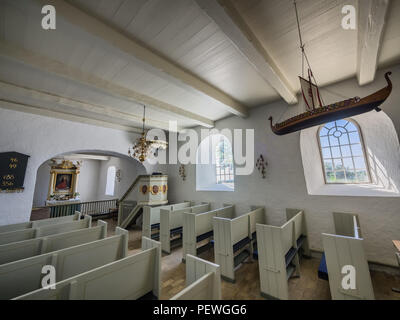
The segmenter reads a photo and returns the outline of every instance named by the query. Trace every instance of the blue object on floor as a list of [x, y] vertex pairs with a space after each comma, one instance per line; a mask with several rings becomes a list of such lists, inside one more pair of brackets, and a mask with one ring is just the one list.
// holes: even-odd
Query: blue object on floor
[[323, 253], [321, 258], [320, 263], [318, 270], [318, 277], [321, 279], [329, 281], [327, 280], [329, 280], [328, 276], [328, 272], [326, 262], [325, 254]]
[[258, 252], [259, 251], [255, 250], [253, 252], [253, 258], [257, 260], [258, 260]]

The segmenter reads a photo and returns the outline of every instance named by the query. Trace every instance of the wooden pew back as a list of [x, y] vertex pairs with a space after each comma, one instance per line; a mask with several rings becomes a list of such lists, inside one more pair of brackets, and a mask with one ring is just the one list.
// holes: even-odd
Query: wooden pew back
[[11, 262], [58, 250], [81, 244], [106, 238], [107, 232], [107, 223], [101, 220], [98, 221], [98, 226], [93, 228], [87, 228], [43, 237], [0, 245], [0, 265]]
[[151, 225], [155, 224], [160, 223], [160, 210], [164, 209], [165, 210], [175, 210], [182, 209], [188, 207], [190, 207], [191, 203], [190, 201], [186, 201], [186, 202], [175, 204], [155, 207], [145, 206], [143, 208], [143, 219], [142, 232], [143, 236], [151, 238]]
[[160, 243], [144, 237], [142, 239], [142, 252], [102, 266], [80, 274], [57, 283], [55, 290], [50, 290], [40, 289], [18, 297], [15, 300], [122, 300], [130, 300], [137, 299], [152, 291], [156, 297], [160, 298], [161, 292], [161, 279], [160, 275], [161, 269], [161, 250]]
[[267, 224], [267, 218], [265, 210], [263, 207], [259, 207], [261, 208], [257, 208], [248, 213], [249, 219], [249, 233], [250, 237], [255, 231], [256, 233], [256, 224]]
[[44, 226], [36, 228], [32, 228], [2, 233], [0, 235], [0, 245], [6, 244], [14, 242], [22, 241], [45, 236], [70, 231], [87, 228], [91, 228], [91, 216], [85, 215], [84, 219], [76, 221], [66, 222], [61, 223], [57, 224]]
[[221, 217], [232, 216], [234, 213], [234, 206], [229, 205], [222, 208], [215, 209], [207, 212], [197, 214], [193, 213], [183, 213], [183, 260], [185, 260], [186, 254], [197, 255], [197, 243], [196, 238], [200, 235], [205, 234], [213, 230], [213, 217], [217, 216], [218, 217], [223, 216]]
[[43, 266], [50, 265], [55, 268], [57, 282], [122, 258], [127, 255], [128, 245], [128, 231], [117, 227], [115, 236], [104, 239], [60, 250], [5, 264], [0, 266], [0, 299], [10, 299], [40, 288], [43, 275], [42, 270]]
[[170, 210], [160, 209], [160, 238], [162, 250], [167, 253], [170, 253], [171, 248], [170, 247], [170, 231], [177, 228], [183, 227], [183, 219], [184, 221], [183, 215], [186, 213], [192, 213], [196, 214], [208, 211], [210, 208], [210, 203], [201, 203], [203, 204], [196, 205], [189, 207], [181, 209], [175, 210]]
[[8, 225], [0, 226], [0, 233], [8, 232], [33, 228], [41, 227], [47, 225], [53, 225], [53, 224], [69, 222], [80, 219], [81, 213], [77, 211], [76, 211], [74, 215], [65, 216], [61, 217], [45, 219], [14, 224]]
[[359, 220], [358, 215], [354, 213], [334, 212], [333, 213], [334, 224], [335, 230], [335, 234], [338, 235], [346, 236], [351, 237], [362, 238], [362, 235]]
[[249, 236], [249, 218], [247, 213], [243, 215], [235, 218], [231, 220], [231, 231], [232, 229], [231, 236], [232, 234], [231, 241], [231, 246], [243, 239]]

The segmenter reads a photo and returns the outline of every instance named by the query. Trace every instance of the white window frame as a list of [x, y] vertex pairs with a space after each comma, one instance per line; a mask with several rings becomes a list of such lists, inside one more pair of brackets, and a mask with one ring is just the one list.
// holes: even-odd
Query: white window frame
[[[232, 155], [232, 163], [228, 166], [223, 166], [220, 165], [221, 159], [218, 159], [218, 154], [220, 153], [216, 150], [215, 153], [215, 158], [216, 156], [215, 162], [216, 166], [215, 167], [215, 172], [217, 184], [223, 184], [227, 183], [230, 184], [234, 184], [234, 172], [233, 157], [233, 153], [232, 148], [229, 143], [229, 142], [226, 137], [222, 136], [221, 137], [220, 141], [216, 144], [216, 149], [220, 149], [220, 144], [223, 143], [224, 145], [227, 144], [228, 148], [230, 147]], [[224, 156], [222, 160], [226, 159], [225, 158], [225, 154], [223, 154]], [[224, 172], [222, 174], [222, 168]], [[228, 178], [232, 176], [232, 179]]]
[[[115, 194], [115, 190], [116, 172], [116, 167], [114, 166], [110, 166], [107, 170], [106, 184], [105, 193], [106, 196], [114, 196]], [[111, 176], [112, 174], [113, 176], [113, 177]]]
[[[347, 118], [337, 120], [328, 122], [320, 126], [317, 131], [317, 139], [319, 148], [321, 163], [322, 170], [324, 181], [326, 185], [339, 185], [362, 184], [371, 184], [370, 168], [364, 142], [364, 140], [361, 128], [355, 120]], [[350, 122], [356, 127], [360, 142], [362, 153], [366, 167], [367, 181], [349, 182], [328, 182], [326, 175], [326, 170], [324, 162], [323, 151], [322, 151], [320, 131], [324, 128], [326, 124], [332, 122], [339, 121], [342, 120]], [[356, 175], [356, 167], [354, 161], [354, 157], [362, 157], [353, 155], [351, 145], [356, 145], [359, 143], [351, 143], [349, 137], [349, 144], [341, 144], [339, 139], [339, 146], [331, 146], [328, 138], [330, 152], [331, 156], [330, 160], [332, 160], [332, 172], [337, 172], [334, 168], [334, 159], [340, 159], [344, 163], [343, 158], [352, 158], [353, 168]], [[349, 146], [351, 157], [343, 157], [342, 152], [340, 148], [342, 146]], [[340, 152], [341, 156], [333, 158], [332, 153], [332, 147], [339, 147]], [[343, 170], [345, 175], [346, 177], [346, 172], [347, 171]], [[347, 131], [347, 135], [352, 132]]]

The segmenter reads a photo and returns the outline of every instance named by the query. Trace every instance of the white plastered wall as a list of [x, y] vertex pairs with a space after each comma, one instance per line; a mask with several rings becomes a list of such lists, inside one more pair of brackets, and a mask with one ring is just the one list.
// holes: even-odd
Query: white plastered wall
[[[0, 152], [14, 151], [29, 155], [24, 184], [25, 190], [21, 193], [0, 193], [0, 225], [29, 221], [33, 200], [37, 171], [40, 165], [49, 159], [61, 154], [79, 152], [106, 152], [123, 158], [127, 153], [128, 148], [139, 135], [123, 131], [63, 120], [4, 109], [0, 107]], [[157, 170], [156, 166], [152, 166], [144, 162], [147, 174]]]
[[[347, 211], [358, 213], [365, 240], [366, 255], [369, 260], [395, 266], [397, 265], [391, 240], [399, 238], [400, 230], [400, 198], [394, 197], [379, 197], [333, 196], [309, 195], [307, 190], [302, 161], [300, 146], [300, 132], [278, 137], [272, 133], [267, 120], [271, 114], [277, 120], [287, 108], [297, 108], [297, 106], [289, 107], [282, 101], [278, 101], [259, 108], [253, 109], [249, 117], [245, 119], [234, 117], [227, 118], [216, 122], [216, 128], [244, 128], [255, 129], [255, 160], [261, 153], [268, 162], [268, 166], [266, 170], [266, 179], [262, 179], [261, 175], [255, 167], [253, 174], [246, 176], [235, 176], [235, 192], [196, 192], [196, 169], [194, 165], [186, 165], [186, 181], [182, 181], [178, 174], [179, 165], [170, 165], [168, 170], [169, 180], [169, 201], [180, 202], [186, 199], [197, 201], [211, 201], [213, 208], [221, 207], [223, 203], [236, 203], [236, 211], [240, 213], [247, 212], [250, 205], [265, 206], [269, 223], [275, 225], [281, 225], [285, 219], [285, 208], [300, 208], [305, 210], [311, 248], [322, 251], [322, 243], [321, 232], [334, 233], [332, 212], [336, 211], [343, 212]], [[347, 97], [367, 95], [385, 86], [386, 82], [383, 77], [384, 70], [377, 73], [376, 81], [370, 85], [360, 88], [354, 78], [326, 89], [330, 91]], [[394, 88], [391, 95], [382, 107], [385, 112], [391, 119], [398, 134], [400, 129], [400, 93], [396, 88], [400, 82], [400, 66], [391, 67]], [[333, 93], [332, 96], [327, 103], [332, 102], [334, 98]], [[398, 154], [399, 149], [391, 151]], [[337, 95], [336, 100], [341, 100]]]

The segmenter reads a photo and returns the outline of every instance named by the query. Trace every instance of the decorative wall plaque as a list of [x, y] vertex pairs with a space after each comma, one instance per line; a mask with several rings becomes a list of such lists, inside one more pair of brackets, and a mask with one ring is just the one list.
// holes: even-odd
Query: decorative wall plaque
[[24, 189], [24, 180], [26, 171], [27, 163], [29, 156], [27, 155], [16, 152], [6, 152], [4, 153], [0, 153], [0, 192], [22, 192]]

